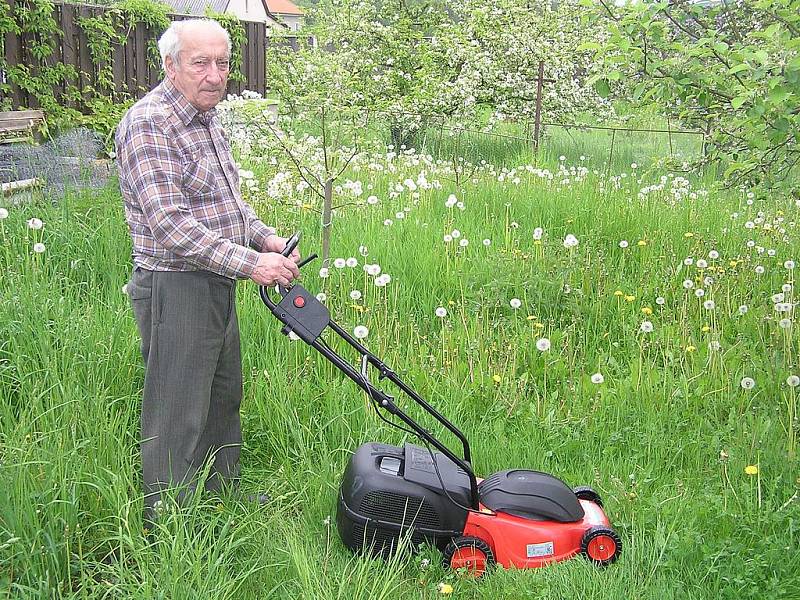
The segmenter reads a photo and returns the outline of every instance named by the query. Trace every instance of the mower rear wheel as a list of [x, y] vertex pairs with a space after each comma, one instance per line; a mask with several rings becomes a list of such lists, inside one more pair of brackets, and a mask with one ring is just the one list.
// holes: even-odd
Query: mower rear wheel
[[617, 534], [613, 529], [603, 526], [596, 526], [587, 530], [582, 537], [581, 546], [581, 554], [597, 566], [605, 567], [616, 561], [621, 554], [622, 546], [621, 540]]
[[495, 562], [495, 558], [489, 545], [482, 539], [470, 536], [461, 536], [452, 539], [443, 552], [443, 561], [445, 566], [456, 570], [465, 569], [468, 574], [476, 578], [481, 577]]
[[573, 492], [579, 500], [587, 500], [593, 502], [602, 508], [603, 504], [601, 497], [592, 487], [588, 486], [579, 486], [574, 488], [573, 487]]

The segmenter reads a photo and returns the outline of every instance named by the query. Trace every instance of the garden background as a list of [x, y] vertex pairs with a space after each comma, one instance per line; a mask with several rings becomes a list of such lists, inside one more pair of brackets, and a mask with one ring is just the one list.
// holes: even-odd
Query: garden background
[[[243, 193], [265, 221], [305, 235], [301, 251], [324, 256], [304, 269], [303, 284], [329, 306], [333, 317], [371, 349], [468, 434], [479, 474], [514, 467], [539, 469], [597, 489], [625, 548], [619, 561], [602, 570], [579, 558], [533, 571], [497, 570], [477, 582], [446, 569], [433, 548], [385, 562], [352, 556], [338, 540], [334, 517], [339, 479], [352, 450], [368, 440], [400, 444], [407, 438], [377, 419], [366, 397], [303, 343], [285, 338], [249, 282], [237, 289], [245, 377], [243, 487], [270, 492], [274, 500], [264, 508], [197, 495], [189, 506], [171, 508], [151, 537], [142, 529], [137, 416], [144, 373], [125, 286], [130, 273], [130, 244], [114, 174], [104, 186], [87, 178], [95, 156], [79, 156], [88, 168], [68, 187], [43, 176], [37, 189], [0, 199], [0, 593], [9, 597], [406, 598], [795, 598], [800, 587], [797, 387], [800, 383], [793, 275], [798, 254], [800, 87], [800, 3], [796, 0], [747, 0], [736, 4], [560, 2], [533, 7], [522, 1], [475, 2], [322, 0], [309, 7], [307, 32], [316, 45], [270, 48], [264, 56], [269, 99], [245, 92], [222, 103], [219, 113], [235, 147]], [[113, 160], [108, 137], [131, 98], [98, 95], [81, 107], [42, 102], [49, 123], [39, 146], [0, 152], [35, 162], [67, 131], [97, 132], [94, 148]], [[52, 37], [50, 2], [0, 4], [0, 32], [29, 27], [32, 36]], [[114, 17], [163, 23], [164, 7], [125, 2]], [[591, 129], [587, 126], [698, 132], [687, 134]], [[533, 146], [537, 98], [541, 99], [541, 142]], [[1, 104], [9, 102], [9, 71], [4, 62]], [[45, 95], [58, 84], [41, 78], [30, 84]]]

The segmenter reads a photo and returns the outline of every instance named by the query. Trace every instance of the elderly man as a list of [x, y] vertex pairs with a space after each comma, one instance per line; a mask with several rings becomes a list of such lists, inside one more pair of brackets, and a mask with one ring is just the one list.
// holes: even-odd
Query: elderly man
[[277, 236], [241, 198], [237, 171], [229, 145], [215, 115], [215, 107], [225, 93], [230, 64], [230, 38], [216, 21], [198, 19], [174, 22], [158, 41], [167, 78], [126, 113], [116, 132], [116, 148], [125, 212], [132, 240], [133, 272], [127, 288], [142, 342], [141, 349], [146, 368], [141, 417], [141, 444], [146, 520], [155, 517], [162, 489], [178, 485], [193, 490], [197, 473], [210, 459], [210, 474], [205, 483], [206, 489], [217, 490], [226, 482], [237, 482], [241, 439], [240, 410], [242, 383], [239, 333], [235, 303], [236, 279], [249, 279], [261, 285], [288, 284], [298, 275], [296, 251], [289, 259], [280, 254], [287, 239]]

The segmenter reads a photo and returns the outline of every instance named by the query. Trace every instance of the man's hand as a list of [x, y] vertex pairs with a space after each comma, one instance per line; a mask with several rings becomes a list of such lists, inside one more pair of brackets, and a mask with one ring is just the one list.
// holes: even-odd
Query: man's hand
[[[263, 250], [266, 252], [275, 252], [280, 254], [284, 249], [289, 238], [281, 237], [277, 235], [270, 235], [265, 242]], [[291, 252], [290, 257], [295, 263], [300, 261], [299, 245]]]
[[[260, 285], [269, 286], [276, 284], [286, 287], [293, 280], [299, 277], [299, 270], [296, 264], [292, 259], [284, 257], [280, 254], [275, 252], [260, 253], [256, 267], [250, 277], [253, 281]], [[270, 236], [270, 239], [276, 236]]]

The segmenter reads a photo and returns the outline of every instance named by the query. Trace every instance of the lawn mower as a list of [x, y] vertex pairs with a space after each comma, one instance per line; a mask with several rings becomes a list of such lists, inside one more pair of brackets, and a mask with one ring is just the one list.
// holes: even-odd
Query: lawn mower
[[[405, 383], [394, 371], [330, 318], [329, 310], [299, 283], [288, 287], [260, 288], [260, 297], [272, 313], [283, 325], [282, 334], [293, 333], [324, 356], [368, 395], [382, 420], [418, 437], [425, 446], [407, 443], [402, 447], [372, 442], [361, 445], [350, 458], [340, 486], [337, 509], [337, 529], [344, 544], [353, 551], [388, 557], [403, 545], [400, 541], [409, 537], [412, 549], [426, 542], [442, 550], [445, 565], [479, 576], [496, 563], [508, 568], [539, 567], [581, 554], [597, 566], [608, 566], [620, 556], [622, 544], [604, 512], [600, 495], [588, 486], [572, 488], [553, 475], [526, 469], [508, 469], [479, 480], [473, 470], [469, 442], [459, 429]], [[370, 366], [381, 380], [389, 380], [460, 441], [463, 450], [460, 456], [400, 408], [393, 397], [375, 386], [369, 379]], [[360, 368], [341, 357], [320, 336], [328, 328], [358, 352], [361, 358]], [[288, 240], [282, 255], [289, 256], [300, 240], [299, 232]], [[317, 257], [313, 254], [297, 265], [302, 266]], [[401, 421], [407, 428], [384, 416], [383, 412]], [[274, 302], [270, 294], [281, 297]]]

